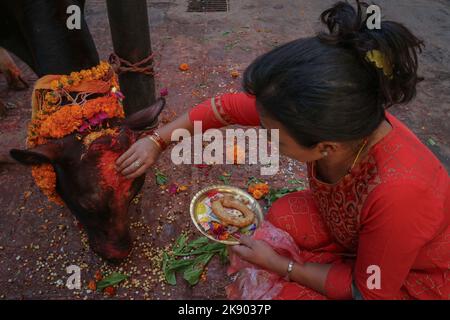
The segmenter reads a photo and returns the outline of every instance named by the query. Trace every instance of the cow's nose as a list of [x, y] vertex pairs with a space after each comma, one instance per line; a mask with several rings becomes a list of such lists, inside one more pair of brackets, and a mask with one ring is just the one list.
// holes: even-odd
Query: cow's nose
[[98, 254], [103, 258], [107, 260], [115, 261], [125, 259], [130, 254], [131, 248], [131, 242], [128, 235], [118, 240], [113, 241], [109, 240], [103, 240], [105, 239], [99, 240], [97, 239], [93, 241], [91, 245], [94, 251]]
[[131, 247], [127, 248], [128, 249], [119, 248], [112, 246], [108, 248], [103, 252], [103, 257], [108, 260], [114, 261], [117, 260], [122, 260], [126, 258], [127, 258], [130, 253], [131, 249]]

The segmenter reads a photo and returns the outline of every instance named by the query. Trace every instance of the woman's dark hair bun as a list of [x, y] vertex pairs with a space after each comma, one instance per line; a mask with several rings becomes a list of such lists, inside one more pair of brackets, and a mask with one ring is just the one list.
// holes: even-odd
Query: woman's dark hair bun
[[[347, 2], [338, 2], [332, 7], [326, 10], [321, 14], [320, 19], [328, 27], [328, 33], [321, 33], [317, 36], [322, 42], [353, 50], [367, 67], [378, 73], [381, 103], [387, 108], [395, 104], [408, 103], [415, 95], [417, 82], [423, 79], [417, 76], [418, 62], [417, 52], [421, 52], [424, 43], [417, 38], [401, 23], [381, 20], [381, 29], [369, 29], [367, 25], [368, 16], [367, 11], [369, 4], [356, 0], [356, 9]], [[391, 72], [388, 76], [384, 70], [367, 59], [368, 51], [377, 50], [383, 55], [386, 66]]]
[[367, 4], [357, 1], [356, 6], [340, 1], [322, 13], [321, 18], [329, 30], [314, 37], [297, 39], [282, 45], [260, 56], [249, 65], [243, 76], [243, 87], [246, 92], [255, 96], [260, 113], [280, 121], [301, 146], [311, 147], [322, 141], [357, 141], [367, 137], [386, 119], [386, 108], [396, 104], [409, 102], [414, 96], [416, 92], [418, 62], [416, 53], [421, 50], [422, 42], [400, 23], [382, 20], [380, 24], [381, 29], [368, 29]]

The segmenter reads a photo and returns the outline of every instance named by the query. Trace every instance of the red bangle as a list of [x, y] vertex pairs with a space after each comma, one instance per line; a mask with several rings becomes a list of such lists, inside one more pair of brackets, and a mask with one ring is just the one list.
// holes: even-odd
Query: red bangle
[[167, 144], [155, 130], [150, 136], [150, 137], [154, 138], [161, 148], [163, 150], [165, 150], [168, 146]]

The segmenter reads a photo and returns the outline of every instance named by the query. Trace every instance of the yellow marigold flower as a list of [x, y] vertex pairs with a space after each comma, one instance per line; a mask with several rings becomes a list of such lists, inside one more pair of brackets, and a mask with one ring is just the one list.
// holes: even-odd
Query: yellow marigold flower
[[262, 198], [263, 197], [263, 193], [259, 190], [255, 190], [253, 193], [253, 197], [258, 200]]
[[50, 85], [52, 90], [57, 90], [59, 87], [59, 82], [58, 80], [55, 80], [51, 81]]

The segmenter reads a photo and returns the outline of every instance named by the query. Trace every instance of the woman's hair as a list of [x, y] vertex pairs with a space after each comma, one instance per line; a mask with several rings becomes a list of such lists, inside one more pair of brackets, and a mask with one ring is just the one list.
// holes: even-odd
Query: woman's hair
[[[255, 96], [258, 106], [269, 116], [281, 122], [300, 145], [311, 147], [322, 141], [354, 141], [369, 136], [385, 118], [385, 109], [395, 104], [407, 103], [415, 96], [417, 83], [419, 79], [417, 75], [417, 52], [424, 44], [400, 23], [389, 21], [381, 21], [381, 29], [368, 30], [366, 12], [367, 4], [357, 1], [357, 9], [345, 2], [339, 2], [321, 14], [321, 20], [328, 28], [328, 33], [321, 33], [315, 37], [299, 39], [280, 46], [257, 58], [244, 72], [243, 87], [246, 92]], [[368, 52], [374, 50], [383, 57], [385, 66], [384, 70], [367, 59]], [[392, 71], [386, 74], [387, 68]]]

